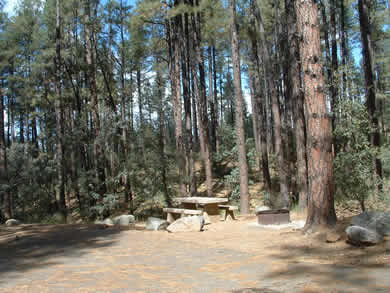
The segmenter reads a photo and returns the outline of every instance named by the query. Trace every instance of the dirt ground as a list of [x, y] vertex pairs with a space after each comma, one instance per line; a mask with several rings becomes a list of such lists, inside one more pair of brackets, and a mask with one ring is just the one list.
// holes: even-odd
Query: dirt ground
[[[255, 227], [249, 224], [256, 221], [254, 217], [241, 217], [235, 222], [219, 222], [217, 218], [201, 232], [171, 234], [165, 231], [153, 232], [141, 230], [141, 223], [134, 230], [120, 230], [116, 228], [101, 229], [97, 226], [75, 225], [24, 225], [16, 227], [0, 227], [0, 292], [201, 292], [390, 292], [390, 239], [378, 246], [362, 248], [351, 247], [342, 239], [336, 243], [326, 243], [324, 233], [308, 236], [292, 229], [274, 230]], [[339, 223], [338, 230], [341, 234], [348, 222], [344, 220]]]

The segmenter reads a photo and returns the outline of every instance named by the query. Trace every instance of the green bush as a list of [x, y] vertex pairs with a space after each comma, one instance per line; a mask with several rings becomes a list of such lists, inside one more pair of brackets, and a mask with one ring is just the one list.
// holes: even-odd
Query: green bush
[[378, 155], [378, 149], [371, 146], [369, 139], [369, 135], [372, 131], [369, 117], [366, 108], [361, 102], [343, 101], [339, 106], [341, 117], [334, 132], [335, 139], [339, 146], [339, 151], [334, 161], [334, 177], [336, 196], [336, 200], [357, 200], [360, 204], [362, 210], [365, 210], [365, 203], [371, 194], [375, 194], [380, 179], [376, 176], [373, 162], [373, 158]]

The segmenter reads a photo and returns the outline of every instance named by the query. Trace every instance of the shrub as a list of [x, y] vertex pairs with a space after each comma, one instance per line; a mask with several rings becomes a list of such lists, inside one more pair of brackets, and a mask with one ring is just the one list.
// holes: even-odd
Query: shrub
[[371, 146], [369, 139], [369, 135], [372, 131], [369, 117], [365, 107], [361, 102], [344, 101], [338, 106], [342, 114], [340, 119], [334, 132], [335, 139], [339, 146], [339, 151], [334, 161], [334, 179], [336, 190], [336, 200], [357, 200], [360, 204], [362, 210], [365, 210], [365, 202], [371, 194], [375, 193], [380, 180], [375, 174], [373, 158], [379, 154], [377, 148]]

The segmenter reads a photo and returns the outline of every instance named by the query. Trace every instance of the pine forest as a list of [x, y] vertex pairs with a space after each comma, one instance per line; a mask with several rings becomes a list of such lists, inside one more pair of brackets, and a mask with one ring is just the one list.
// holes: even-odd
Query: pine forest
[[20, 0], [8, 10], [11, 1], [0, 1], [0, 223], [15, 217], [27, 223], [79, 218], [86, 222], [104, 218], [124, 210], [140, 219], [161, 214], [164, 207], [173, 207], [175, 198], [188, 196], [225, 197], [237, 205], [242, 215], [252, 213], [261, 197], [262, 204], [278, 209], [298, 210], [306, 214], [305, 231], [335, 225], [337, 205], [355, 205], [362, 211], [370, 209], [387, 209], [390, 205], [390, 8], [388, 0], [131, 0]]

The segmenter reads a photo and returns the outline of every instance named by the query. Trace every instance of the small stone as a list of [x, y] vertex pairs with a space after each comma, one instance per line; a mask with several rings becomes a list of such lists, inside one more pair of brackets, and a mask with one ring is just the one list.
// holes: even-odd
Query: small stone
[[132, 215], [120, 215], [122, 216], [115, 217], [113, 221], [113, 222], [115, 225], [124, 226], [129, 226], [130, 224], [135, 222], [135, 217]]
[[165, 220], [153, 217], [149, 217], [147, 220], [145, 228], [146, 230], [153, 231], [165, 230], [169, 225], [169, 223]]
[[103, 222], [104, 225], [109, 226], [114, 226], [114, 222], [109, 218], [106, 218]]
[[16, 226], [21, 224], [21, 222], [19, 220], [15, 219], [10, 219], [6, 221], [5, 224], [5, 225], [9, 227], [12, 226]]

